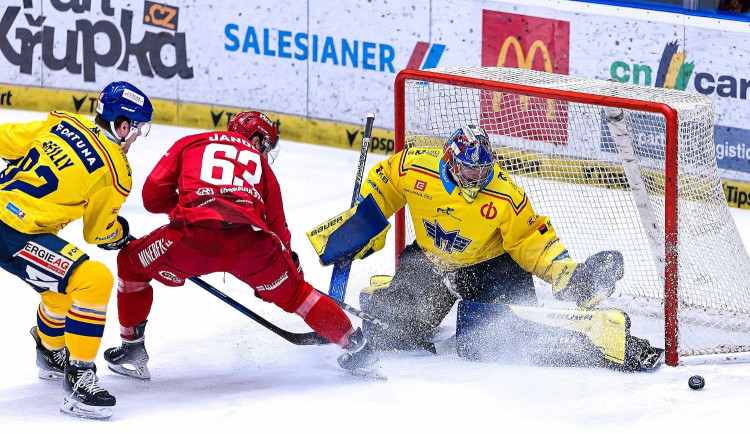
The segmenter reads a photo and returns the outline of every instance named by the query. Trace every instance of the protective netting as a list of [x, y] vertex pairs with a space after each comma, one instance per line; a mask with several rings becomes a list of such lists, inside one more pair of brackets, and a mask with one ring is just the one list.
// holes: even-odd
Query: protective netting
[[[680, 356], [750, 351], [750, 262], [728, 207], [717, 168], [713, 139], [713, 100], [700, 94], [669, 89], [646, 87], [511, 68], [470, 67], [433, 69], [426, 72], [481, 79], [484, 84], [440, 84], [423, 78], [404, 81], [404, 145], [438, 147], [457, 127], [467, 124], [481, 125], [489, 132], [500, 163], [526, 192], [536, 213], [547, 215], [574, 259], [581, 260], [601, 250], [620, 250], [625, 258], [625, 276], [608, 304], [628, 311], [663, 317], [665, 286], [665, 189], [666, 117], [659, 113], [627, 109], [621, 121], [612, 121], [621, 108], [611, 100], [615, 98], [666, 104], [677, 111], [678, 174], [678, 232], [677, 239], [678, 283], [678, 352]], [[512, 83], [535, 89], [530, 92], [494, 91], [491, 83]], [[554, 99], [544, 98], [546, 88], [571, 93]], [[581, 103], [575, 95], [601, 96], [593, 103]], [[410, 221], [405, 229], [407, 244], [414, 239]], [[626, 137], [614, 140], [618, 128]]]

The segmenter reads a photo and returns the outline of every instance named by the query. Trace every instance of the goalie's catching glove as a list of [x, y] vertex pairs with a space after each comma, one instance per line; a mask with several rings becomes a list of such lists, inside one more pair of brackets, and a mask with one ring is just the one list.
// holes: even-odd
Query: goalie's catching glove
[[579, 306], [583, 308], [591, 308], [595, 307], [612, 294], [615, 288], [615, 282], [623, 277], [624, 269], [624, 260], [622, 254], [618, 251], [603, 251], [590, 256], [583, 264], [567, 258], [552, 262], [552, 273], [553, 278], [552, 285], [553, 295], [559, 300], [575, 302]]
[[116, 241], [96, 245], [100, 248], [106, 250], [120, 250], [126, 246], [131, 240], [129, 229], [129, 225], [127, 221], [124, 217], [117, 215], [117, 222], [119, 222], [122, 228], [122, 234], [121, 238]]

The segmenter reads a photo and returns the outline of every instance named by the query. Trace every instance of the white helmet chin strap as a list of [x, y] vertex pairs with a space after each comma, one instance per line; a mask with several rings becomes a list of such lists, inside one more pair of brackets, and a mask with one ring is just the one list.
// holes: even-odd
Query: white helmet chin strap
[[125, 141], [126, 139], [121, 138], [117, 133], [117, 132], [114, 121], [110, 121], [110, 130], [113, 136], [120, 141], [120, 145], [122, 145]]
[[133, 134], [138, 132], [138, 130], [134, 128], [130, 128], [130, 131], [128, 135], [123, 138], [118, 135], [116, 129], [114, 121], [110, 121], [110, 125], [111, 131], [113, 136], [120, 141], [120, 145], [122, 146]]

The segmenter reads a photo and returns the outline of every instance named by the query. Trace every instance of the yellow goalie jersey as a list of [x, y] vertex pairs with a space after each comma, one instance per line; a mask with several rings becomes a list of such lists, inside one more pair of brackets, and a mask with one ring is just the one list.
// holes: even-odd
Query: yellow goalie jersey
[[447, 173], [448, 168], [443, 161], [441, 148], [411, 148], [398, 153], [374, 167], [369, 173], [361, 191], [362, 196], [372, 195], [386, 218], [408, 204], [417, 243], [439, 269], [447, 271], [482, 262], [507, 253], [523, 268], [549, 282], [549, 267], [552, 261], [568, 253], [559, 240], [547, 217], [537, 215], [533, 210], [524, 191], [511, 180], [507, 173], [496, 164], [491, 178], [472, 203], [466, 201]]
[[0, 220], [18, 231], [25, 233], [56, 233], [71, 221], [83, 217], [84, 237], [88, 243], [101, 244], [116, 241], [122, 237], [121, 225], [116, 220], [119, 209], [129, 193], [132, 185], [131, 170], [122, 148], [109, 138], [89, 118], [60, 111], [50, 112], [45, 121], [37, 121], [26, 123], [9, 123], [0, 125], [0, 157], [10, 160], [21, 160], [7, 167], [0, 175]]

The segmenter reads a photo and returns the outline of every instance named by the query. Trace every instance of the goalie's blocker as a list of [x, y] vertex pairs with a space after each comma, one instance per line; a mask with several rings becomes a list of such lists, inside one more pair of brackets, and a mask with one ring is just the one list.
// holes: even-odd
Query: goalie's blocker
[[370, 194], [352, 208], [315, 227], [307, 235], [314, 247], [322, 265], [326, 266], [344, 260], [362, 259], [383, 248], [387, 232], [391, 227], [372, 196]]

